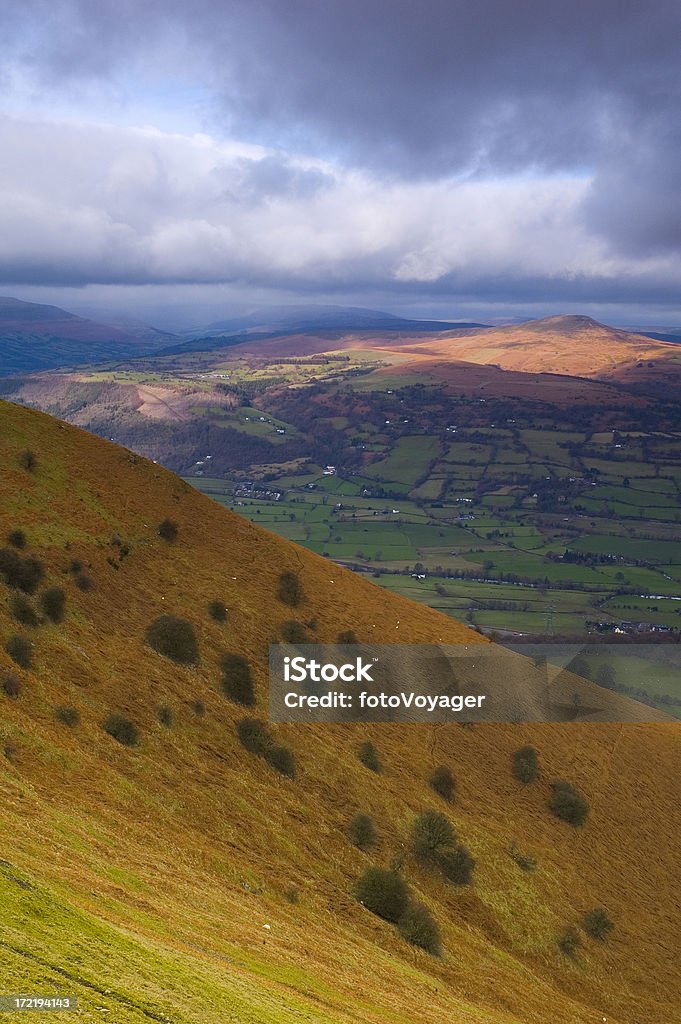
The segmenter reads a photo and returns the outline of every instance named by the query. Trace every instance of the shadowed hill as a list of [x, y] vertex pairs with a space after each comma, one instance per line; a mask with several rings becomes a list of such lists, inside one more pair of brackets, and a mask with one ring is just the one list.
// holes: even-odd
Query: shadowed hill
[[[0, 537], [27, 571], [22, 588], [0, 585], [1, 787], [0, 933], [3, 991], [77, 994], [85, 1017], [120, 1022], [321, 1022], [520, 1024], [586, 1023], [606, 1017], [611, 1024], [667, 1024], [681, 996], [677, 962], [681, 915], [678, 898], [680, 730], [675, 726], [271, 726], [276, 742], [289, 748], [295, 759], [294, 778], [275, 769], [239, 744], [234, 725], [247, 714], [265, 718], [266, 649], [292, 619], [314, 639], [329, 641], [350, 629], [363, 641], [453, 642], [480, 639], [450, 619], [393, 595], [230, 514], [157, 465], [43, 415], [0, 402]], [[351, 893], [365, 867], [395, 864], [441, 925], [443, 954], [436, 958], [405, 942], [395, 928], [360, 905]], [[455, 885], [412, 855], [409, 835], [415, 816], [429, 809], [445, 812], [477, 862], [471, 885]], [[198, 664], [177, 665], [144, 642], [148, 625], [163, 614], [190, 621], [198, 644]], [[245, 709], [223, 696], [219, 663], [226, 652], [244, 657], [252, 669], [257, 705]], [[586, 937], [571, 957], [559, 951], [556, 938], [596, 906], [604, 906], [616, 927], [604, 942]], [[580, 829], [558, 819], [548, 809], [552, 780], [565, 778], [585, 794], [591, 811]], [[539, 752], [540, 778], [524, 786], [511, 775], [512, 753], [529, 742]], [[373, 817], [378, 843], [365, 854], [347, 839], [348, 824], [358, 812]], [[457, 777], [455, 801], [447, 805], [426, 783], [435, 766], [445, 764]], [[282, 572], [296, 572], [304, 595], [294, 608], [277, 597]], [[115, 713], [138, 729], [137, 742], [120, 743], [102, 727]], [[357, 759], [358, 744], [374, 743], [383, 771], [373, 772]], [[27, 639], [22, 668], [5, 648], [15, 634]]]
[[129, 359], [168, 344], [174, 336], [150, 329], [141, 332], [139, 327], [128, 329], [124, 326], [114, 326], [78, 316], [55, 306], [27, 302], [9, 297], [0, 297], [0, 376], [18, 373], [27, 373], [114, 358]]

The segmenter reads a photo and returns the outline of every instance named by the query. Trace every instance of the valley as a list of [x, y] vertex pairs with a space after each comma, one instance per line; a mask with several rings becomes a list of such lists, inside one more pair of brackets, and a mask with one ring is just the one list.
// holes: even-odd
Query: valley
[[[468, 354], [476, 338], [481, 360], [492, 332], [469, 328], [430, 342], [398, 333], [295, 332], [212, 349], [150, 357], [80, 372], [5, 379], [4, 394], [74, 422], [169, 466], [213, 499], [286, 538], [371, 577], [391, 591], [408, 596], [492, 635], [661, 635], [681, 626], [681, 496], [681, 407], [673, 392], [658, 394], [660, 377], [648, 364], [675, 365], [680, 347], [612, 330], [582, 318], [555, 318], [538, 324], [495, 331], [494, 359], [505, 330], [510, 337], [507, 362], [514, 364], [520, 336], [524, 370], [460, 361], [434, 361], [431, 350], [461, 344]], [[576, 336], [583, 352], [593, 343], [599, 353], [592, 376], [568, 376], [554, 372], [557, 348], [569, 352]], [[613, 382], [612, 366], [635, 366], [641, 351], [647, 355], [636, 386]]]

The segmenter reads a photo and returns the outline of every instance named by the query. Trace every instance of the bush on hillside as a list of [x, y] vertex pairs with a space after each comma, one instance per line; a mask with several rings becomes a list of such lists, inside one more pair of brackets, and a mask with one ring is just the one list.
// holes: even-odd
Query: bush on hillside
[[79, 590], [83, 592], [90, 592], [94, 587], [94, 581], [91, 576], [85, 573], [79, 573], [75, 576], [74, 581]]
[[521, 783], [526, 784], [536, 781], [539, 775], [539, 761], [537, 751], [531, 746], [524, 746], [514, 752], [512, 760], [512, 771], [515, 778]]
[[294, 756], [290, 748], [276, 742], [266, 723], [260, 720], [252, 718], [247, 718], [237, 722], [236, 726], [238, 738], [246, 750], [263, 758], [267, 763], [281, 774], [293, 778], [295, 774], [295, 765]]
[[266, 762], [273, 768], [281, 774], [290, 778], [295, 778], [295, 761], [293, 753], [290, 748], [282, 744], [274, 744], [267, 748], [263, 756]]
[[44, 568], [41, 562], [33, 556], [23, 557], [11, 548], [2, 548], [0, 552], [0, 576], [9, 587], [23, 591], [25, 593], [34, 594], [44, 575]]
[[2, 688], [5, 695], [11, 699], [16, 699], [20, 696], [22, 684], [18, 676], [13, 673], [9, 673], [3, 680]]
[[14, 529], [7, 535], [7, 542], [13, 547], [19, 549], [24, 549], [27, 545], [27, 537], [25, 533], [22, 529]]
[[200, 700], [195, 700], [192, 705], [192, 709], [194, 713], [198, 717], [203, 717], [205, 714], [205, 704]]
[[65, 616], [66, 598], [66, 594], [63, 588], [55, 586], [47, 589], [40, 597], [40, 604], [43, 612], [48, 619], [53, 623], [58, 624], [62, 622]]
[[29, 449], [25, 449], [20, 454], [18, 458], [18, 463], [21, 468], [29, 472], [33, 472], [37, 469], [38, 463], [37, 457], [33, 451]]
[[28, 598], [20, 594], [14, 594], [10, 601], [10, 609], [14, 618], [23, 625], [31, 627], [35, 627], [39, 625], [40, 621], [39, 617]]
[[167, 728], [172, 727], [174, 720], [173, 710], [167, 705], [160, 705], [156, 711], [156, 717], [160, 724]]
[[587, 912], [583, 919], [583, 926], [586, 933], [592, 938], [602, 941], [608, 936], [615, 926], [604, 908], [600, 907]]
[[238, 721], [236, 727], [238, 737], [242, 745], [248, 752], [263, 756], [268, 747], [272, 745], [274, 741], [266, 723], [261, 720], [253, 718], [246, 718]]
[[227, 698], [243, 706], [252, 707], [256, 702], [254, 688], [249, 664], [244, 657], [238, 654], [227, 652], [220, 658], [220, 667], [223, 674], [221, 685], [222, 691]]
[[581, 945], [581, 939], [576, 929], [572, 926], [568, 926], [558, 935], [557, 944], [559, 949], [565, 956], [573, 956]]
[[159, 524], [158, 533], [161, 538], [170, 543], [174, 542], [178, 535], [179, 529], [177, 523], [167, 517]]
[[69, 727], [76, 727], [80, 722], [80, 714], [76, 709], [70, 706], [62, 706], [55, 708], [54, 716], [57, 721]]
[[373, 743], [369, 741], [365, 741], [358, 747], [358, 759], [366, 768], [378, 774], [382, 772], [382, 766], [376, 749]]
[[351, 630], [347, 630], [339, 633], [336, 642], [340, 645], [355, 645], [359, 643], [356, 634]]
[[291, 607], [297, 607], [302, 603], [304, 596], [303, 588], [298, 574], [292, 571], [285, 571], [279, 575], [277, 590], [277, 597], [283, 603]]
[[208, 612], [211, 618], [216, 622], [223, 623], [227, 621], [228, 613], [226, 605], [221, 601], [216, 599], [208, 603]]
[[400, 934], [405, 940], [435, 956], [441, 956], [441, 941], [439, 928], [432, 914], [425, 905], [416, 902], [410, 903], [397, 922], [397, 927]]
[[552, 783], [552, 792], [549, 802], [549, 808], [555, 816], [576, 827], [583, 825], [587, 818], [589, 811], [588, 801], [584, 795], [567, 781], [559, 780]]
[[473, 871], [475, 867], [475, 860], [468, 849], [461, 844], [441, 850], [435, 855], [435, 862], [448, 882], [461, 886], [471, 884]]
[[178, 664], [185, 665], [196, 665], [199, 660], [198, 646], [193, 627], [187, 620], [171, 615], [164, 615], [155, 619], [146, 630], [146, 642], [158, 653]]
[[377, 841], [377, 834], [373, 820], [368, 814], [358, 813], [353, 818], [348, 825], [347, 832], [348, 837], [355, 847], [365, 852], [373, 847]]
[[84, 567], [82, 561], [78, 559], [72, 559], [69, 563], [68, 570], [72, 575], [76, 575], [83, 571]]
[[428, 780], [430, 786], [441, 798], [450, 803], [453, 801], [455, 790], [455, 779], [453, 774], [449, 768], [443, 765], [435, 768]]
[[432, 860], [440, 853], [455, 846], [456, 842], [456, 834], [452, 825], [445, 815], [440, 812], [430, 810], [421, 814], [414, 820], [411, 833], [411, 847], [416, 857], [422, 861]]
[[280, 631], [282, 642], [292, 644], [304, 644], [308, 642], [308, 634], [303, 624], [295, 620], [287, 620], [282, 623]]
[[15, 634], [9, 638], [5, 646], [5, 651], [16, 664], [25, 669], [29, 669], [32, 663], [33, 647], [32, 643], [25, 637], [19, 634]]
[[395, 871], [374, 866], [366, 869], [355, 885], [355, 898], [371, 912], [384, 919], [395, 923], [403, 917], [407, 908], [409, 899], [409, 890], [406, 881]]
[[103, 724], [104, 730], [120, 744], [131, 747], [136, 746], [139, 742], [139, 731], [136, 725], [129, 719], [121, 713], [112, 713], [106, 719]]

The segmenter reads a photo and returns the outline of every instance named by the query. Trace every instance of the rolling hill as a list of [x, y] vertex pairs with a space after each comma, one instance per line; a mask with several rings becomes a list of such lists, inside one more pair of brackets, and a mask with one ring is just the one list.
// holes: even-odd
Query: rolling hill
[[77, 316], [56, 306], [27, 302], [9, 297], [0, 297], [0, 376], [18, 373], [29, 373], [50, 368], [65, 367], [108, 359], [128, 359], [168, 345], [174, 337], [152, 329], [128, 328], [124, 326], [113, 326]]
[[[678, 772], [681, 734], [674, 725], [277, 726], [276, 741], [292, 750], [296, 772], [283, 775], [239, 743], [234, 726], [245, 714], [264, 717], [266, 650], [290, 620], [322, 642], [351, 629], [361, 641], [477, 642], [481, 639], [451, 619], [394, 595], [225, 511], [165, 470], [129, 452], [37, 412], [0, 402], [0, 535], [10, 551], [0, 566], [21, 564], [38, 586], [34, 596], [0, 584], [1, 789], [0, 938], [3, 991], [75, 994], [84, 1020], [210, 1024], [439, 1024], [446, 1019], [469, 1024], [669, 1024], [681, 1000], [678, 969], [680, 812]], [[443, 953], [437, 958], [405, 942], [390, 924], [366, 910], [351, 894], [366, 867], [394, 865], [441, 924]], [[444, 811], [476, 860], [472, 885], [454, 885], [413, 857], [408, 836], [417, 813]], [[149, 623], [166, 614], [189, 620], [199, 643], [197, 664], [177, 665], [144, 642]], [[223, 696], [219, 662], [226, 652], [246, 658], [254, 677], [257, 706], [247, 710]], [[554, 779], [566, 779], [585, 793], [591, 813], [581, 829], [559, 820], [547, 808]], [[582, 938], [569, 956], [557, 941], [592, 908], [603, 906], [615, 925], [607, 939]], [[539, 753], [540, 778], [523, 786], [511, 774], [512, 753], [530, 742]], [[358, 811], [374, 818], [379, 841], [367, 853], [347, 839], [348, 823]], [[457, 781], [455, 802], [446, 804], [426, 783], [437, 765], [451, 766]], [[283, 572], [296, 573], [305, 597], [292, 609], [276, 593]], [[140, 734], [123, 744], [102, 726], [112, 714], [123, 716]], [[357, 757], [359, 743], [373, 742], [383, 769], [371, 772]], [[21, 669], [6, 648], [17, 633], [27, 639]], [[227, 606], [226, 622], [207, 610], [215, 600]], [[54, 587], [66, 594], [61, 618]]]
[[470, 333], [464, 338], [443, 334], [438, 339], [416, 346], [415, 352], [480, 364], [493, 364], [503, 369], [533, 373], [550, 373], [578, 377], [609, 377], [626, 367], [645, 361], [681, 362], [681, 355], [676, 344], [658, 341], [601, 324], [586, 316], [561, 315], [511, 326]]

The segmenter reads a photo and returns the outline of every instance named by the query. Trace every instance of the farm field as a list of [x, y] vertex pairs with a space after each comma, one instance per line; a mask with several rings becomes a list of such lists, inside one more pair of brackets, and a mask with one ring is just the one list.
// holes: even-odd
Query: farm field
[[[570, 412], [549, 407], [520, 410], [502, 419], [493, 401], [448, 401], [438, 389], [389, 379], [367, 399], [369, 376], [360, 390], [336, 386], [313, 389], [313, 416], [301, 414], [301, 405], [287, 391], [258, 403], [299, 437], [324, 438], [323, 456], [299, 462], [300, 472], [277, 472], [275, 467], [216, 478], [187, 474], [192, 484], [238, 513], [311, 550], [372, 576], [383, 586], [434, 607], [485, 632], [518, 635], [677, 631], [681, 626], [681, 495], [681, 431], [577, 430]], [[363, 421], [349, 414], [359, 405]]]

